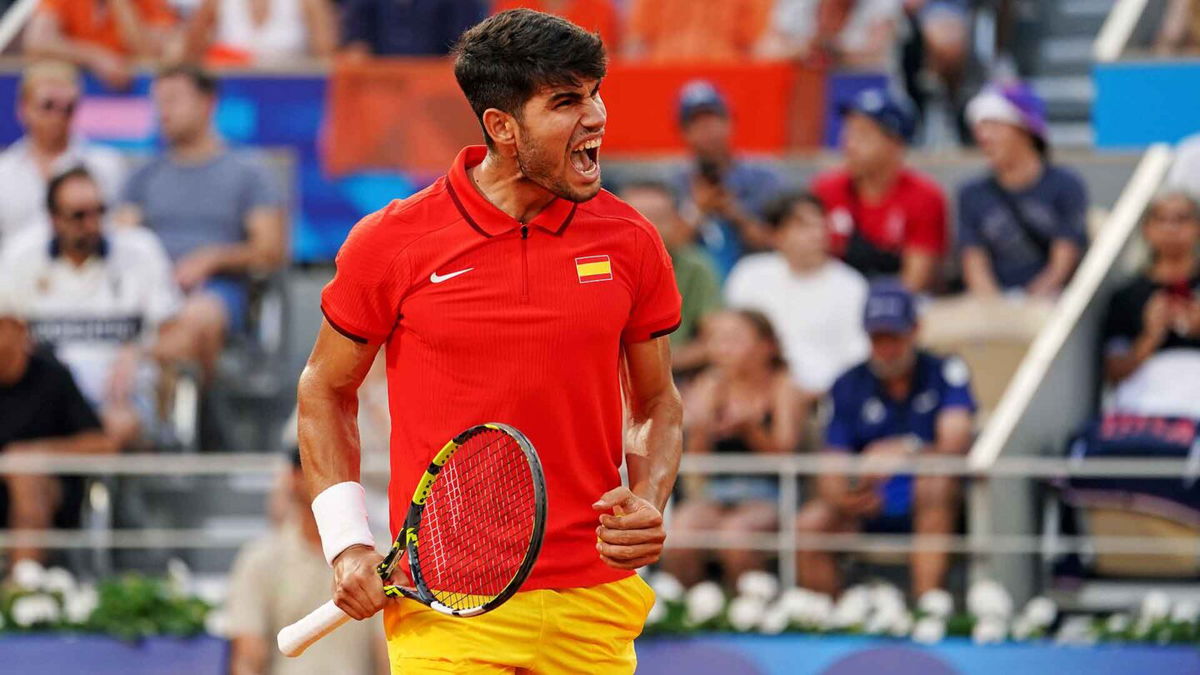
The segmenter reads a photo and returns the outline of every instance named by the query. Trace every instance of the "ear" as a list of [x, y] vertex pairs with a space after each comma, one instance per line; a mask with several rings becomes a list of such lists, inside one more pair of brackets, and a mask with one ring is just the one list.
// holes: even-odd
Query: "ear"
[[482, 124], [485, 131], [498, 149], [515, 146], [517, 141], [518, 127], [516, 119], [510, 114], [495, 108], [489, 108], [483, 113]]

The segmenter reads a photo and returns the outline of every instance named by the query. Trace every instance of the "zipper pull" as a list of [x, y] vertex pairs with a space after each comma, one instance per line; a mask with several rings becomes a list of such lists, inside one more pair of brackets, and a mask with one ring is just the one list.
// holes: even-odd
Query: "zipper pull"
[[521, 233], [521, 239], [527, 239], [529, 230], [528, 225], [523, 224], [520, 229]]

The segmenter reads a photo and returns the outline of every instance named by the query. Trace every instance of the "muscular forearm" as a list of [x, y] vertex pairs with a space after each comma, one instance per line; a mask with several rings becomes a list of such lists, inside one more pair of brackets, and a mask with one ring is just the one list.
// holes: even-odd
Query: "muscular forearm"
[[633, 448], [628, 449], [627, 458], [630, 489], [636, 495], [651, 502], [661, 511], [665, 506], [674, 486], [682, 451], [682, 405], [677, 392], [672, 386], [668, 392], [646, 407], [644, 420], [634, 421]]
[[360, 478], [360, 442], [357, 424], [358, 400], [356, 390], [338, 389], [325, 384], [310, 366], [301, 376], [298, 394], [298, 437], [305, 479], [310, 492], [310, 497], [314, 497], [332, 485], [349, 481], [357, 482]]

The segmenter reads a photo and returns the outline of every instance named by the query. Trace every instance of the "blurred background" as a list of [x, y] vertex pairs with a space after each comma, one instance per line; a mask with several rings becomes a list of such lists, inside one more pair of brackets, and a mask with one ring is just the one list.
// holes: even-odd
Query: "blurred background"
[[[327, 598], [330, 578], [295, 467], [295, 385], [321, 320], [318, 297], [348, 230], [360, 217], [436, 181], [462, 146], [479, 142], [479, 126], [455, 84], [446, 54], [459, 33], [489, 14], [522, 6], [559, 14], [602, 36], [609, 50], [604, 185], [645, 214], [665, 239], [684, 301], [683, 326], [670, 338], [685, 409], [685, 460], [669, 515], [668, 553], [646, 576], [659, 594], [639, 647], [643, 673], [981, 673], [1101, 668], [1106, 672], [1200, 672], [1200, 443], [1200, 135], [1200, 2], [1168, 0], [0, 0], [0, 382], [0, 659], [30, 673], [87, 672], [387, 673], [379, 623], [357, 625], [288, 664], [275, 656], [274, 633]], [[381, 366], [359, 392], [364, 474], [376, 528], [386, 524], [388, 408]]]

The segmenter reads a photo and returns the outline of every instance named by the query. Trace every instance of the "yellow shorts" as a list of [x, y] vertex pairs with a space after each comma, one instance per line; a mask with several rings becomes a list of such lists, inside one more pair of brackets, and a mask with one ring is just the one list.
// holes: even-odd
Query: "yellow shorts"
[[475, 618], [449, 617], [411, 600], [401, 600], [386, 606], [384, 620], [392, 675], [423, 675], [427, 673], [453, 673], [459, 675], [632, 675], [637, 664], [633, 641], [640, 634], [655, 597], [651, 588], [636, 575], [594, 587], [520, 592], [495, 611]]

